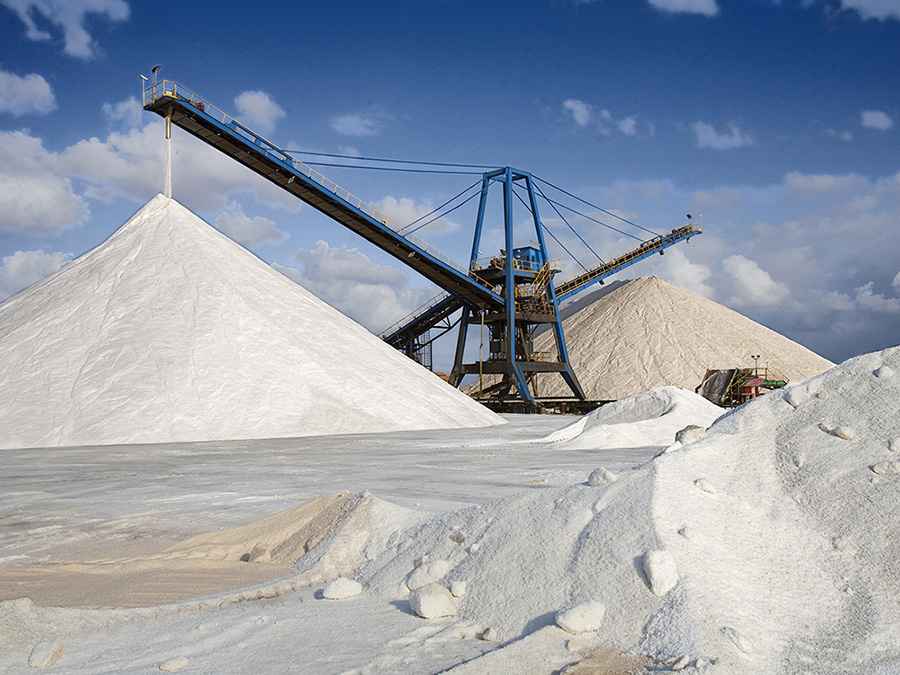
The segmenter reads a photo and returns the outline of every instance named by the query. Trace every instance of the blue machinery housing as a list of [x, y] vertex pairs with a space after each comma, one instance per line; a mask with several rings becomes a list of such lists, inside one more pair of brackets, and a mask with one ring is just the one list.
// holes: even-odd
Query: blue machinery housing
[[[648, 240], [613, 259], [601, 263], [555, 285], [554, 278], [561, 269], [557, 261], [548, 260], [532, 177], [530, 173], [507, 167], [484, 173], [471, 256], [467, 266], [460, 265], [380, 212], [177, 83], [165, 80], [152, 83], [143, 93], [143, 108], [158, 114], [252, 170], [353, 231], [438, 285], [445, 292], [384, 333], [385, 341], [413, 357], [431, 347], [433, 328], [452, 329], [451, 316], [461, 310], [456, 351], [450, 383], [458, 387], [466, 374], [493, 375], [495, 383], [483, 391], [497, 401], [518, 400], [527, 410], [536, 408], [534, 377], [537, 373], [559, 372], [578, 400], [586, 397], [570, 365], [559, 315], [559, 303], [583, 289], [651, 255], [701, 232], [700, 223], [693, 223]], [[502, 188], [505, 240], [505, 249], [486, 261], [478, 258], [489, 192], [494, 184]], [[515, 187], [526, 192], [536, 239], [533, 246], [514, 247], [513, 200]], [[465, 363], [466, 336], [470, 326], [489, 329], [489, 355], [474, 362]], [[555, 336], [556, 354], [538, 353], [533, 350], [533, 334], [540, 325], [549, 325]]]

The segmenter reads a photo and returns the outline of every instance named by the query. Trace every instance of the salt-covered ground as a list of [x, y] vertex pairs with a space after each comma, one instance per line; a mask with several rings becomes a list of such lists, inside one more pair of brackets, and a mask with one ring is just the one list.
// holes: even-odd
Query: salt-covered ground
[[[138, 557], [195, 534], [251, 523], [316, 496], [346, 489], [354, 493], [366, 490], [393, 504], [429, 512], [446, 512], [524, 491], [538, 491], [582, 481], [600, 460], [597, 451], [563, 450], [539, 439], [574, 421], [570, 416], [511, 416], [507, 425], [469, 430], [409, 432], [246, 441], [2, 451], [4, 470], [0, 476], [0, 599], [38, 595], [49, 586], [46, 577], [37, 577], [36, 587], [19, 589], [4, 572], [35, 559], [65, 560], [96, 556]], [[319, 599], [321, 584], [273, 598], [204, 611], [170, 608], [127, 614], [128, 610], [54, 610], [52, 618], [39, 614], [23, 622], [9, 603], [0, 603], [0, 667], [20, 673], [35, 645], [43, 641], [64, 643], [64, 657], [55, 668], [73, 673], [152, 672], [169, 659], [184, 655], [190, 659], [190, 672], [236, 672], [250, 666], [261, 672], [329, 673], [356, 668], [383, 671], [430, 672], [450, 666], [497, 645], [446, 633], [447, 620], [432, 626], [395, 604], [359, 599], [330, 603]], [[617, 471], [626, 470], [653, 455], [659, 447], [603, 450], [601, 463]]]
[[[900, 347], [864, 356], [749, 403], [709, 424], [700, 405], [686, 416], [693, 394], [679, 390], [644, 394], [561, 434], [567, 418], [512, 418], [509, 425], [474, 430], [255, 442], [42, 451], [40, 469], [27, 451], [3, 452], [12, 471], [0, 479], [0, 515], [6, 525], [0, 588], [5, 597], [40, 595], [62, 580], [103, 581], [92, 604], [124, 609], [53, 608], [24, 598], [0, 602], [0, 665], [15, 673], [56, 661], [60, 672], [295, 672], [614, 673], [686, 670], [716, 673], [900, 673], [900, 589], [897, 504], [900, 500]], [[130, 591], [149, 598], [161, 589], [153, 574], [174, 583], [222, 569], [223, 578], [240, 579], [239, 569], [281, 570], [271, 578], [165, 603], [130, 603]], [[597, 431], [605, 425], [644, 425], [671, 417], [666, 445], [622, 451], [602, 447], [613, 438]], [[595, 439], [593, 449], [576, 449], [578, 436]]]

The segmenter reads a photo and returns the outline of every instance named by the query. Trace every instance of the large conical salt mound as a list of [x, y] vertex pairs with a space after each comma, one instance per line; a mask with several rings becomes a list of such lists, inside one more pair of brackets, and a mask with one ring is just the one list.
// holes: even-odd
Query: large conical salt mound
[[0, 306], [0, 448], [241, 439], [492, 425], [501, 419], [393, 349], [199, 219], [176, 202], [159, 194], [102, 245]]
[[[759, 365], [778, 369], [791, 381], [805, 379], [827, 370], [834, 364], [793, 341], [726, 307], [655, 277], [632, 280], [618, 286], [563, 320], [563, 327], [571, 363], [587, 397], [596, 400], [619, 400], [655, 388], [669, 385], [694, 390], [701, 382], [708, 369], [746, 368], [755, 365], [750, 355], [760, 355]], [[571, 392], [558, 375], [539, 376], [539, 396], [570, 396]], [[544, 332], [535, 342], [535, 351], [551, 351], [554, 347], [552, 333]]]

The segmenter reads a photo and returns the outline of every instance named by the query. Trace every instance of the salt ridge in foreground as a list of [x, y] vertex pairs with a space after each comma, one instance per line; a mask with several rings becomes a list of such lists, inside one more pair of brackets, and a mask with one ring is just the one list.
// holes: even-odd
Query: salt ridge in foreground
[[[756, 400], [718, 420], [701, 440], [685, 445], [677, 441], [655, 460], [609, 483], [530, 492], [446, 515], [404, 534], [373, 562], [364, 565], [355, 575], [369, 593], [404, 598], [409, 577], [422, 565], [442, 561], [436, 582], [447, 588], [464, 581], [468, 590], [458, 601], [458, 619], [474, 623], [503, 642], [525, 639], [553, 623], [559, 611], [588, 602], [602, 603], [607, 615], [596, 635], [603, 644], [671, 663], [717, 664], [716, 673], [860, 673], [900, 658], [900, 577], [895, 562], [898, 558], [896, 505], [900, 496], [900, 422], [896, 414], [900, 393], [900, 347], [856, 358], [821, 375]], [[473, 664], [461, 672], [480, 672]]]

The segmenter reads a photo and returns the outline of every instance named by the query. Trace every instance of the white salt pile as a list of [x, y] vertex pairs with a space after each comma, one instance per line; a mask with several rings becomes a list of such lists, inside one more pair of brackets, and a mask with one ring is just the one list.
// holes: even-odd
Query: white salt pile
[[486, 426], [501, 423], [501, 419], [414, 363], [211, 227], [176, 202], [159, 194], [100, 246], [0, 306], [0, 444], [1, 448], [242, 439], [416, 429]]
[[629, 398], [607, 404], [548, 436], [542, 440], [563, 443], [570, 449], [605, 449], [671, 445], [675, 440], [678, 432], [692, 425], [706, 428], [726, 411], [695, 393], [667, 385]]
[[[833, 364], [793, 341], [726, 307], [652, 276], [628, 281], [608, 291], [603, 290], [578, 301], [579, 310], [570, 315], [563, 309], [563, 326], [571, 363], [588, 398], [596, 400], [618, 400], [661, 386], [672, 385], [693, 391], [701, 382], [707, 370], [754, 366], [751, 355], [760, 355], [759, 365], [778, 369], [792, 381], [808, 378], [829, 369]], [[558, 375], [540, 375], [537, 387], [543, 397], [568, 396], [571, 392]], [[535, 351], [555, 350], [551, 332], [544, 332], [535, 341]]]
[[[532, 491], [445, 515], [409, 530], [351, 576], [362, 583], [364, 593], [419, 605], [422, 599], [411, 597], [407, 579], [427, 561], [440, 561], [429, 575], [429, 596], [465, 580], [467, 591], [460, 599], [441, 595], [462, 625], [474, 625], [503, 644], [499, 650], [461, 666], [460, 672], [485, 672], [525, 664], [565, 663], [564, 643], [553, 631], [585, 629], [605, 646], [650, 657], [673, 668], [716, 666], [714, 673], [863, 673], [900, 663], [900, 568], [900, 540], [894, 535], [900, 527], [900, 475], [877, 470], [883, 463], [895, 461], [900, 433], [900, 379], [882, 375], [900, 369], [900, 347], [855, 358], [819, 376], [754, 400], [719, 419], [699, 441], [674, 445], [651, 461], [609, 483]], [[315, 562], [306, 556], [295, 563], [296, 571], [309, 571]]]

